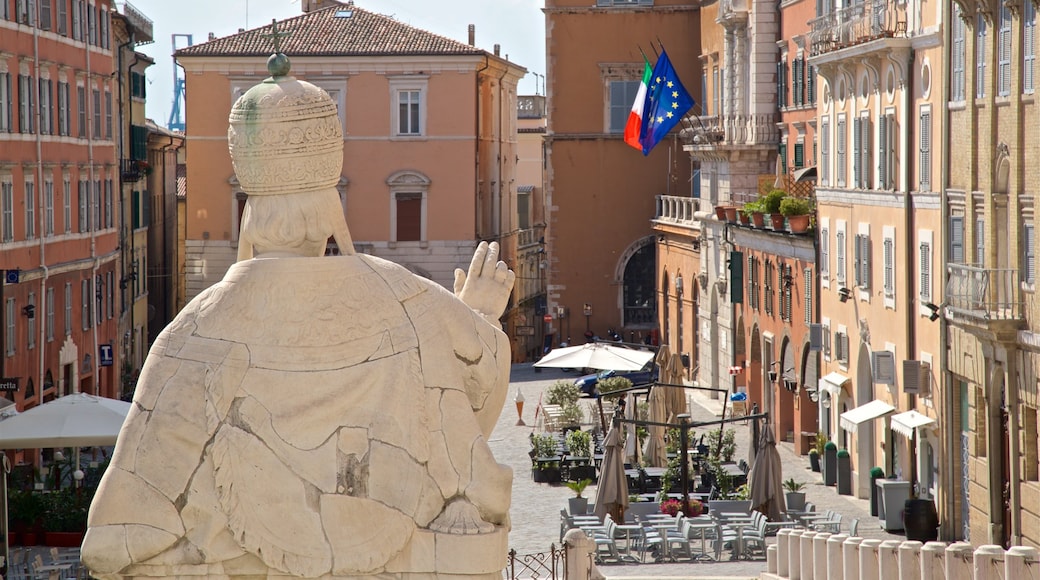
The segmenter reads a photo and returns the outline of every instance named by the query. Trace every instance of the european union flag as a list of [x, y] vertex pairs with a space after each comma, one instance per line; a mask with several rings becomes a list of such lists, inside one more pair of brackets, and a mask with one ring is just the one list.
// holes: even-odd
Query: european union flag
[[666, 53], [663, 49], [655, 66], [644, 104], [640, 141], [644, 155], [648, 155], [654, 146], [664, 138], [694, 104], [694, 100], [683, 86]]

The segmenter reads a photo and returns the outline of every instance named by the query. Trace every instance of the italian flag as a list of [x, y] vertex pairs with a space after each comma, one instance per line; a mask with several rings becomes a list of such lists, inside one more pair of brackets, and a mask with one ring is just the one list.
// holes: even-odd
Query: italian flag
[[649, 83], [653, 74], [653, 70], [649, 62], [644, 58], [645, 67], [643, 77], [627, 121], [624, 133], [624, 139], [627, 144], [636, 149], [642, 151], [642, 145], [640, 141], [643, 116], [643, 110]]

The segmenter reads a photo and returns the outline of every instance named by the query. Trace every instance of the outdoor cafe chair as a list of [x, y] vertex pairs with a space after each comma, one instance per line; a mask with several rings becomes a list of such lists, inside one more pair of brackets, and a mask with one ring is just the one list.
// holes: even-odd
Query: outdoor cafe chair
[[595, 557], [597, 562], [603, 562], [609, 559], [614, 562], [621, 562], [621, 554], [615, 538], [617, 533], [616, 524], [610, 514], [607, 514], [604, 519], [604, 524], [601, 530], [589, 528], [585, 531], [593, 531], [591, 538], [594, 542], [596, 547]]

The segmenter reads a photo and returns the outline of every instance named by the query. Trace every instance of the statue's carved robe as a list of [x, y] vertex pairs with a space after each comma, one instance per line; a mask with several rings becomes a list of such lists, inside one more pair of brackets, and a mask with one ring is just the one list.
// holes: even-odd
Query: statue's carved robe
[[428, 529], [449, 502], [465, 500], [476, 506], [482, 521], [507, 529], [511, 472], [494, 461], [486, 441], [503, 406], [508, 382], [510, 349], [506, 335], [443, 288], [378, 257], [358, 257], [253, 259], [233, 265], [223, 280], [190, 302], [153, 344], [139, 381], [132, 410], [120, 435], [112, 461], [92, 504], [82, 558], [98, 575], [116, 577], [164, 569], [191, 572], [220, 563], [222, 568], [310, 577], [382, 573], [403, 557], [414, 559], [413, 536]]

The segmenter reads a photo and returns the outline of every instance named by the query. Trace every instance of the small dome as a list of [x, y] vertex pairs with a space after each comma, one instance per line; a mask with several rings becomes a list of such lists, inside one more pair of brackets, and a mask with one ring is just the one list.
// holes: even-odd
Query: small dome
[[234, 170], [243, 190], [250, 195], [278, 195], [323, 190], [335, 187], [340, 178], [342, 166], [343, 134], [335, 103], [324, 89], [290, 76], [272, 76], [250, 89], [236, 101], [229, 116], [228, 143]]

